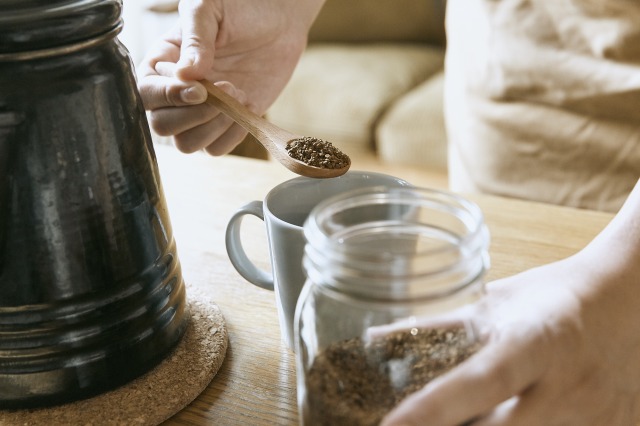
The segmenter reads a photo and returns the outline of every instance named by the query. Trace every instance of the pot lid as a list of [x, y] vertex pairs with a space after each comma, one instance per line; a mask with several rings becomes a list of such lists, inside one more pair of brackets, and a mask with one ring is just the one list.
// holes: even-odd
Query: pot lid
[[92, 38], [108, 32], [121, 25], [122, 0], [0, 0], [0, 54], [34, 51], [71, 44]]

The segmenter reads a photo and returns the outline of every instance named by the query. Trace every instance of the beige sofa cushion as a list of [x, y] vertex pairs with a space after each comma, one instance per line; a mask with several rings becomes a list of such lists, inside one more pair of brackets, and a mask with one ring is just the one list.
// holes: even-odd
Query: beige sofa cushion
[[327, 0], [312, 27], [309, 36], [311, 42], [412, 42], [427, 43], [443, 46], [445, 42], [444, 16], [446, 0]]
[[398, 98], [442, 68], [444, 52], [440, 49], [416, 45], [392, 45], [384, 44], [360, 45], [316, 44], [308, 47], [285, 90], [267, 113], [267, 117], [278, 125], [297, 133], [329, 140], [349, 155], [356, 155], [361, 152], [370, 153], [374, 151], [373, 130], [382, 113]]
[[444, 77], [442, 71], [420, 85], [396, 101], [381, 119], [376, 129], [376, 140], [378, 155], [383, 163], [401, 164], [411, 166], [425, 167], [432, 171], [446, 172], [447, 164], [447, 139], [443, 111], [443, 95]]

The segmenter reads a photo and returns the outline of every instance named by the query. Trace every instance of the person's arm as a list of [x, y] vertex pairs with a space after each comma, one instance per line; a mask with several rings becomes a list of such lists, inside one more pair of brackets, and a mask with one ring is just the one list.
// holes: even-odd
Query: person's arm
[[467, 361], [405, 400], [385, 418], [381, 425], [424, 425], [453, 426], [467, 423], [475, 426], [500, 425], [589, 425], [628, 426], [634, 424], [640, 411], [640, 183], [638, 183], [622, 208], [611, 223], [586, 247], [574, 256], [489, 284], [487, 298], [477, 306], [477, 314], [491, 319], [494, 327], [486, 346]]
[[[287, 83], [306, 45], [308, 31], [325, 0], [181, 0], [179, 8], [180, 18], [178, 24], [150, 50], [138, 68], [139, 88], [145, 108], [149, 111], [150, 123], [155, 132], [164, 136], [173, 136], [177, 147], [184, 152], [193, 152], [203, 149], [214, 155], [228, 154], [246, 135], [246, 131], [213, 107], [205, 104], [206, 90], [196, 81], [204, 79], [214, 82], [258, 114], [263, 114], [274, 101]], [[159, 62], [177, 64], [173, 67], [155, 67]]]

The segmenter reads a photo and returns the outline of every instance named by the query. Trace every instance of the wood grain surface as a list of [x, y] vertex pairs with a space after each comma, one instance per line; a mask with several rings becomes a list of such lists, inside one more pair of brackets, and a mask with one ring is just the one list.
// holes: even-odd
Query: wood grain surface
[[[233, 156], [211, 157], [204, 154], [185, 155], [169, 146], [155, 146], [167, 202], [185, 280], [209, 289], [210, 295], [221, 309], [227, 323], [229, 342], [226, 359], [211, 384], [194, 402], [165, 423], [169, 425], [294, 425], [298, 424], [294, 356], [280, 339], [274, 294], [249, 284], [235, 271], [227, 257], [224, 242], [225, 225], [235, 209], [248, 202], [263, 199], [270, 188], [296, 175], [275, 162]], [[598, 233], [613, 218], [610, 214], [487, 196], [468, 196], [478, 203], [484, 212], [491, 234], [491, 268], [488, 279], [492, 280], [519, 272], [525, 269], [565, 257], [577, 251]], [[242, 236], [249, 255], [263, 268], [269, 269], [266, 235], [263, 222], [246, 217]], [[405, 176], [401, 167], [386, 170], [419, 186], [442, 186], [442, 180], [412, 171]]]

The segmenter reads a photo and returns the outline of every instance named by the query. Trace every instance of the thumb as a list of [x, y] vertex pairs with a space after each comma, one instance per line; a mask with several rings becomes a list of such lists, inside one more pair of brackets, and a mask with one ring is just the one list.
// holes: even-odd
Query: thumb
[[182, 39], [180, 50], [180, 57], [177, 63], [176, 75], [179, 79], [187, 81], [205, 79], [213, 66], [215, 46], [219, 26], [216, 13], [211, 5], [214, 2], [195, 2], [191, 0], [182, 0], [179, 5], [181, 32]]

